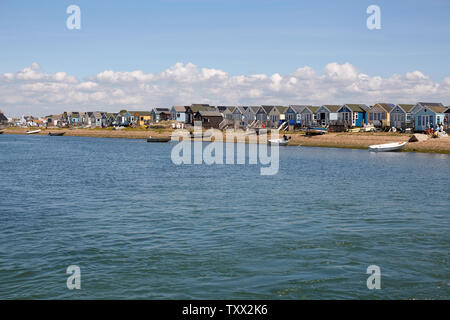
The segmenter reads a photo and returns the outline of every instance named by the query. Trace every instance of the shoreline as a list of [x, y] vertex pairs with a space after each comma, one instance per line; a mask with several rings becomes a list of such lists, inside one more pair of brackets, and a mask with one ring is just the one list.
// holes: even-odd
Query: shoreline
[[[300, 146], [353, 149], [368, 149], [368, 145], [396, 142], [407, 142], [412, 134], [385, 133], [381, 132], [373, 133], [329, 133], [319, 136], [306, 136], [302, 133], [296, 132], [286, 132], [287, 137], [291, 137], [288, 146]], [[150, 136], [157, 138], [167, 138], [172, 134], [173, 130], [169, 129], [157, 129], [143, 130], [139, 128], [128, 128], [120, 130], [113, 130], [108, 128], [74, 129], [47, 128], [49, 129], [41, 129], [42, 131], [35, 135], [48, 135], [49, 132], [65, 132], [65, 136], [91, 137], [110, 138], [141, 139], [145, 139]], [[443, 154], [450, 154], [450, 137], [445, 138], [431, 139], [426, 140], [428, 141], [407, 143], [402, 152], [413, 152]], [[10, 127], [4, 129], [4, 134], [10, 134], [25, 135], [28, 128]], [[248, 143], [248, 137], [245, 137], [245, 142]]]

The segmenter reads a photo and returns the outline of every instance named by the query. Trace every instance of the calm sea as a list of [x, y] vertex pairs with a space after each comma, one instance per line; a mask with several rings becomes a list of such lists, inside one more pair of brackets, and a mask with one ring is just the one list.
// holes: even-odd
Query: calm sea
[[[280, 170], [276, 176], [261, 176], [258, 165], [174, 165], [169, 158], [173, 144], [151, 144], [141, 140], [63, 137], [0, 135], [0, 299], [246, 299], [450, 299], [450, 201], [449, 188], [450, 156], [414, 153], [372, 153], [362, 150], [292, 147], [280, 148]], [[66, 269], [71, 264], [81, 268], [81, 290], [68, 290]], [[376, 264], [381, 270], [381, 290], [368, 290], [366, 268]]]

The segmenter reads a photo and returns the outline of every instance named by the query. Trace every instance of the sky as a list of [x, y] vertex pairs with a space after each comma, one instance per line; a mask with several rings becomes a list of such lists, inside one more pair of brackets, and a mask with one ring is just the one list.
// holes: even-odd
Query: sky
[[[374, 103], [378, 102], [411, 103], [424, 100], [450, 104], [450, 0], [402, 1], [357, 0], [353, 1], [221, 0], [108, 1], [104, 0], [72, 1], [56, 0], [50, 1], [0, 0], [0, 109], [8, 116], [19, 116], [24, 114], [45, 115], [77, 110], [86, 111], [148, 110], [156, 106], [165, 107], [195, 103], [209, 103], [213, 105], [307, 104]], [[65, 10], [71, 5], [79, 6], [81, 13], [81, 30], [69, 30], [65, 21], [70, 15]], [[378, 5], [381, 13], [381, 29], [369, 30], [365, 22], [370, 15], [366, 11], [369, 5]]]

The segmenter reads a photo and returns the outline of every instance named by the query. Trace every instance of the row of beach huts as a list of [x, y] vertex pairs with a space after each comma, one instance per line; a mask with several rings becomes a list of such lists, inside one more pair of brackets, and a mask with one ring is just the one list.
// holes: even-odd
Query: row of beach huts
[[27, 115], [15, 121], [9, 121], [10, 125], [75, 127], [148, 126], [155, 123], [171, 120], [183, 127], [189, 128], [197, 121], [201, 121], [203, 128], [215, 128], [223, 130], [229, 128], [276, 128], [288, 130], [311, 126], [321, 126], [330, 128], [330, 131], [339, 131], [371, 125], [384, 129], [395, 128], [404, 130], [409, 128], [415, 131], [424, 131], [430, 127], [435, 127], [442, 124], [447, 130], [450, 123], [450, 106], [445, 106], [441, 103], [419, 102], [415, 104], [403, 104], [377, 103], [372, 106], [361, 104], [323, 105], [322, 106], [302, 105], [279, 106], [273, 105], [251, 106], [211, 106], [207, 104], [194, 104], [187, 106], [174, 106], [170, 108], [154, 108], [150, 111], [132, 111], [122, 110], [117, 113], [99, 112], [66, 112], [56, 115], [51, 115], [38, 119]]

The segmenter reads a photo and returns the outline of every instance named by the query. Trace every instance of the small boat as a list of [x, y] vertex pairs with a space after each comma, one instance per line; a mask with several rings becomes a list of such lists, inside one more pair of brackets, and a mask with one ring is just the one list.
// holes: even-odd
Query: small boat
[[369, 146], [369, 151], [374, 152], [387, 152], [398, 151], [402, 149], [406, 144], [406, 142], [397, 142], [393, 143], [389, 143], [385, 144], [373, 145]]
[[26, 134], [36, 134], [40, 132], [42, 130], [38, 129], [37, 130], [27, 131], [26, 130]]
[[166, 138], [167, 137], [153, 138], [150, 136], [147, 138], [147, 142], [152, 142], [163, 143], [168, 142], [172, 139], [170, 137]]
[[0, 134], [3, 134], [4, 132], [4, 130], [0, 130]]
[[54, 132], [56, 133], [49, 132], [48, 135], [51, 136], [62, 136], [66, 133], [64, 132]]
[[207, 138], [211, 137], [211, 133], [191, 133], [190, 135], [192, 139], [196, 138], [203, 139], [203, 138]]
[[328, 129], [320, 127], [309, 127], [305, 129], [306, 135], [322, 135], [326, 133], [328, 133]]
[[283, 137], [283, 139], [279, 138], [280, 139], [272, 139], [268, 140], [268, 144], [271, 145], [285, 146], [287, 145], [289, 141], [288, 139], [284, 139]]

